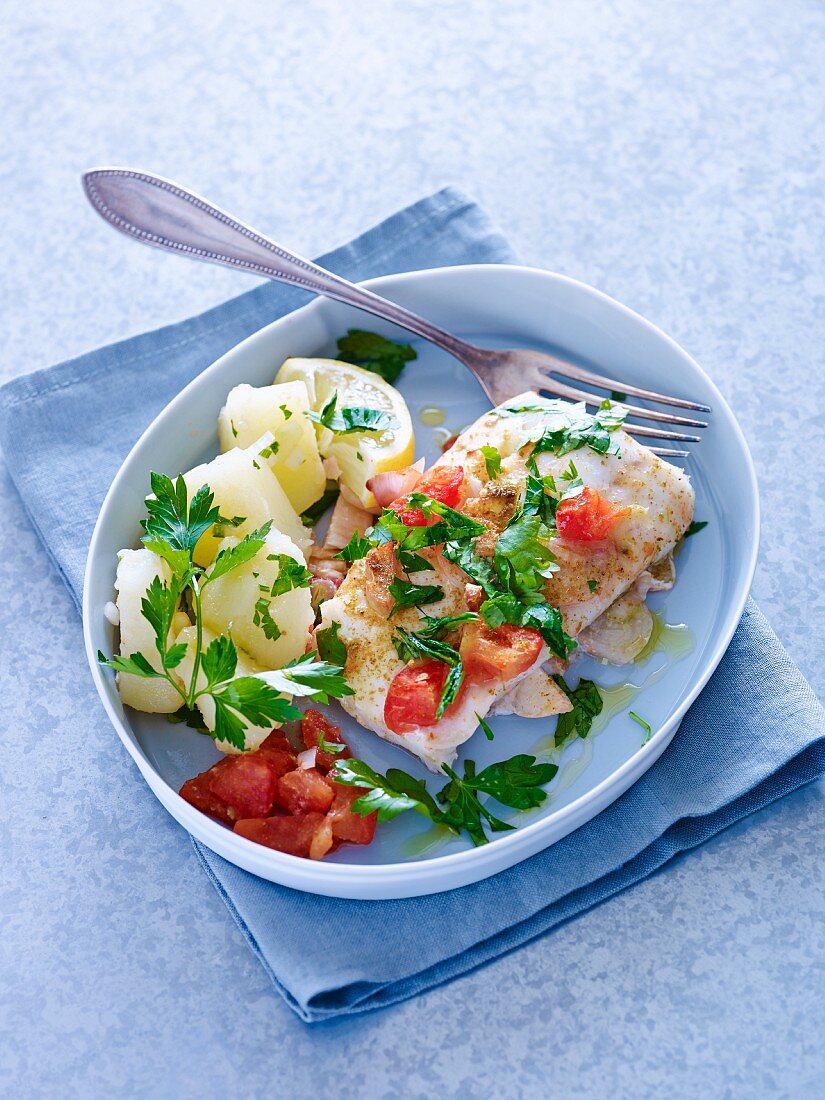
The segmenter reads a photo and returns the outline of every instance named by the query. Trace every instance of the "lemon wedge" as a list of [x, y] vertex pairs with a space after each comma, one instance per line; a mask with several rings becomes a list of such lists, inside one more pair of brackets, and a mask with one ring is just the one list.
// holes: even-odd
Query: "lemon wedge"
[[340, 480], [358, 499], [365, 508], [375, 510], [375, 498], [365, 484], [377, 474], [402, 468], [411, 464], [414, 457], [414, 435], [409, 411], [401, 394], [377, 374], [338, 360], [291, 358], [285, 361], [275, 379], [275, 383], [301, 381], [306, 385], [311, 409], [319, 413], [333, 395], [337, 393], [337, 408], [360, 407], [382, 411], [392, 415], [397, 425], [393, 429], [371, 432], [336, 433], [320, 425], [316, 425], [319, 450], [324, 458], [335, 458], [340, 471]]

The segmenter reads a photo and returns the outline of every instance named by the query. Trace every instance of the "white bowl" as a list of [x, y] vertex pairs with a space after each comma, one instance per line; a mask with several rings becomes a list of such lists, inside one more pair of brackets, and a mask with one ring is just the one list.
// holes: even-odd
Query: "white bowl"
[[[427, 849], [426, 821], [412, 813], [380, 826], [374, 843], [366, 847], [344, 846], [329, 859], [316, 862], [279, 853], [246, 840], [197, 811], [176, 793], [183, 782], [219, 757], [211, 740], [187, 728], [123, 708], [111, 673], [98, 665], [96, 651], [113, 652], [114, 632], [104, 617], [104, 604], [112, 599], [117, 550], [137, 544], [151, 469], [176, 475], [217, 452], [216, 417], [228, 391], [238, 383], [269, 384], [287, 356], [334, 355], [335, 339], [350, 327], [364, 327], [408, 340], [408, 336], [353, 309], [321, 299], [253, 334], [207, 369], [166, 407], [131, 450], [107, 494], [90, 544], [83, 598], [84, 636], [92, 676], [111, 721], [149, 786], [176, 820], [213, 851], [256, 875], [297, 889], [334, 896], [367, 899], [397, 898], [453, 889], [494, 874], [554, 843], [598, 813], [630, 787], [658, 758], [723, 655], [741, 615], [754, 573], [758, 540], [758, 500], [755, 474], [743, 435], [723, 397], [701, 368], [673, 341], [643, 318], [593, 288], [557, 274], [515, 266], [478, 265], [424, 271], [375, 279], [364, 284], [459, 334], [492, 346], [553, 348], [626, 382], [693, 398], [712, 406], [711, 423], [687, 463], [697, 494], [696, 516], [710, 525], [684, 545], [676, 588], [656, 600], [670, 623], [686, 623], [694, 645], [677, 660], [659, 652], [641, 666], [611, 671], [586, 660], [579, 668], [602, 684], [650, 681], [631, 706], [651, 723], [654, 733], [643, 746], [641, 729], [623, 710], [612, 717], [602, 732], [566, 747], [542, 810], [509, 817], [520, 827], [474, 849], [458, 837]], [[400, 384], [416, 422], [419, 409], [430, 404], [444, 408], [448, 427], [459, 431], [490, 405], [467, 370], [439, 350], [418, 342], [419, 359], [407, 367]], [[532, 749], [552, 731], [549, 722], [516, 718], [495, 718], [496, 740], [490, 744], [478, 733], [463, 750], [480, 765]], [[394, 765], [425, 776], [417, 761], [359, 727], [337, 707], [333, 708], [353, 749], [380, 770]], [[433, 459], [439, 450], [432, 428], [418, 427], [418, 451]]]

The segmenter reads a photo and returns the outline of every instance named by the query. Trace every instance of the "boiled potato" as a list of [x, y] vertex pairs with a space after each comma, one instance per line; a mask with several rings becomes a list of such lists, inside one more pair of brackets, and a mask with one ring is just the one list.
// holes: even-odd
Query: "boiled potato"
[[[215, 633], [231, 633], [237, 645], [241, 647], [266, 669], [277, 669], [306, 651], [310, 629], [314, 621], [310, 590], [307, 584], [271, 597], [271, 588], [281, 572], [277, 556], [284, 555], [305, 569], [305, 563], [300, 550], [288, 536], [271, 530], [263, 547], [253, 559], [205, 585], [202, 598], [202, 615], [204, 624]], [[221, 549], [236, 544], [238, 539], [230, 535], [220, 545]]]
[[326, 480], [313, 424], [306, 415], [309, 409], [307, 388], [302, 381], [260, 387], [242, 384], [231, 390], [219, 415], [218, 430], [221, 451], [226, 452], [234, 447], [249, 448], [267, 432], [272, 432], [276, 446], [268, 445], [274, 451], [266, 460], [285, 492], [296, 512], [300, 514], [321, 497], [325, 489]]
[[[300, 548], [303, 553], [308, 554], [311, 541], [309, 531], [302, 523], [275, 476], [265, 463], [256, 459], [253, 446], [249, 451], [235, 448], [209, 462], [193, 469], [183, 475], [190, 497], [204, 484], [208, 484], [214, 495], [215, 502], [224, 518], [244, 517], [244, 523], [230, 530], [240, 536], [260, 527], [268, 520], [272, 520], [274, 528], [287, 534]], [[195, 549], [194, 558], [198, 565], [207, 566], [214, 560], [221, 540], [228, 532], [216, 525], [202, 536]]]
[[[143, 548], [138, 550], [124, 549], [119, 554], [115, 583], [120, 631], [120, 652], [122, 656], [130, 656], [136, 653], [142, 654], [156, 670], [161, 671], [160, 658], [156, 647], [154, 631], [142, 613], [141, 602], [152, 581], [157, 577], [168, 583], [171, 575], [168, 565], [157, 554]], [[172, 713], [180, 708], [183, 699], [166, 679], [145, 679], [132, 674], [118, 672], [117, 685], [123, 702], [138, 710], [151, 713]], [[170, 633], [173, 637], [190, 621], [184, 613], [177, 612]]]
[[[189, 685], [193, 671], [197, 632], [195, 627], [190, 625], [178, 634], [175, 642], [187, 645], [187, 653], [175, 671], [182, 683]], [[263, 726], [247, 726], [245, 733], [245, 752], [257, 749], [277, 724], [269, 721]], [[212, 732], [215, 728], [215, 703], [210, 695], [203, 695], [195, 701], [207, 728]], [[264, 671], [248, 655], [239, 650], [235, 677], [251, 676]], [[238, 754], [241, 750], [225, 741], [216, 739], [216, 745], [223, 752], [229, 754]], [[202, 628], [202, 644], [204, 651], [216, 635]], [[200, 689], [206, 685], [206, 679], [201, 668], [196, 685]]]

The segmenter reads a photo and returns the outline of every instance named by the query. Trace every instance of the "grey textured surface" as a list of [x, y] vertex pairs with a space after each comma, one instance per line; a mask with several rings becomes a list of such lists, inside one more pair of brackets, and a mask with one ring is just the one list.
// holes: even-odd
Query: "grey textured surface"
[[[632, 0], [556, 3], [386, 2], [85, 3], [7, 5], [0, 25], [3, 258], [0, 280], [5, 378], [202, 309], [251, 285], [251, 280], [141, 249], [106, 230], [83, 205], [77, 176], [92, 163], [129, 163], [178, 178], [306, 254], [321, 251], [427, 191], [452, 181], [487, 205], [525, 260], [590, 281], [645, 314], [680, 341], [714, 376], [740, 417], [759, 469], [765, 518], [755, 597], [817, 690], [825, 686], [819, 565], [823, 528], [816, 417], [823, 404], [825, 212], [821, 179], [824, 16], [820, 5], [799, 0], [661, 5]], [[134, 772], [102, 717], [91, 733], [102, 765], [91, 772], [61, 750], [61, 728], [85, 701], [72, 685], [87, 682], [79, 622], [4, 475], [0, 684], [4, 695], [0, 840], [5, 854], [0, 951], [0, 1076], [20, 1095], [203, 1096], [428, 1094], [597, 1096], [808, 1096], [823, 1091], [823, 786], [814, 786], [749, 820], [612, 902], [477, 974], [371, 1018], [307, 1030], [282, 1006], [191, 855], [188, 840], [135, 776], [117, 807], [105, 799], [106, 775]], [[110, 848], [102, 853], [91, 820], [110, 817]], [[157, 869], [159, 851], [178, 853], [175, 882]], [[110, 879], [108, 912], [96, 906], [102, 876]]]

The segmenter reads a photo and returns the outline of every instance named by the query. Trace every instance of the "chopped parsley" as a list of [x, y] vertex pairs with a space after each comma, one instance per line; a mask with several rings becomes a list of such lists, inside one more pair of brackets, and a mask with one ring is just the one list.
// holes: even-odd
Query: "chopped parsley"
[[645, 736], [642, 742], [643, 745], [647, 743], [650, 739], [651, 733], [651, 725], [645, 720], [638, 715], [638, 714], [631, 710], [629, 713], [629, 717], [642, 727], [645, 732]]
[[351, 536], [347, 544], [333, 556], [336, 558], [351, 563], [366, 556], [373, 544], [369, 539], [365, 537], [359, 532], [355, 531]]
[[381, 335], [364, 330], [350, 329], [345, 336], [338, 339], [338, 360], [358, 365], [379, 375], [391, 384], [395, 382], [402, 372], [406, 363], [417, 359], [417, 352], [408, 344], [391, 341]]
[[707, 526], [709, 521], [692, 521], [681, 538], [685, 539], [688, 538], [702, 530]]
[[496, 447], [489, 445], [483, 445], [480, 449], [485, 461], [486, 470], [488, 479], [495, 480], [500, 474], [502, 461], [500, 453]]
[[347, 656], [347, 649], [345, 644], [339, 637], [340, 623], [334, 622], [327, 628], [315, 631], [315, 639], [320, 657], [324, 660], [343, 668], [346, 664]]
[[286, 404], [281, 404], [279, 407], [282, 412], [284, 417], [284, 421], [288, 420], [292, 417], [293, 413]]
[[357, 432], [375, 432], [394, 429], [399, 426], [398, 421], [390, 414], [385, 411], [358, 406], [337, 408], [338, 394], [334, 392], [319, 413], [311, 410], [306, 414], [314, 422], [337, 434], [347, 434]]
[[319, 500], [307, 508], [301, 515], [302, 523], [306, 526], [311, 527], [315, 525], [329, 508], [336, 502], [340, 492], [338, 485], [334, 482], [328, 482], [327, 487]]
[[587, 583], [589, 590], [591, 594], [595, 592], [599, 586], [597, 581], [594, 579], [588, 579]]
[[558, 715], [555, 737], [555, 747], [560, 747], [573, 737], [586, 738], [591, 730], [593, 719], [603, 710], [603, 699], [597, 685], [591, 681], [582, 678], [575, 689], [569, 688], [562, 676], [553, 676], [554, 681], [572, 703], [571, 711]]
[[441, 587], [434, 585], [419, 585], [396, 577], [387, 588], [395, 602], [388, 616], [390, 619], [397, 611], [407, 608], [416, 607], [440, 601], [444, 598], [444, 592]]

